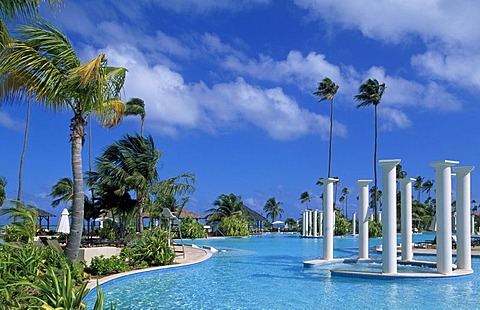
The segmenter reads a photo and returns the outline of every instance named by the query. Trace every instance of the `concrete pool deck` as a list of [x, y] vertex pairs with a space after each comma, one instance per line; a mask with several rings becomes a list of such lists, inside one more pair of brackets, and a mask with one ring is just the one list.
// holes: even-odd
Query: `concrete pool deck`
[[174, 264], [165, 266], [160, 266], [143, 269], [133, 270], [121, 273], [111, 275], [99, 278], [90, 279], [87, 288], [92, 289], [96, 287], [98, 280], [98, 285], [101, 285], [105, 283], [122, 277], [145, 272], [164, 269], [174, 268], [196, 264], [205, 261], [211, 257], [214, 251], [208, 249], [200, 248], [196, 246], [192, 245], [184, 245], [185, 253], [185, 258], [183, 254], [181, 245], [175, 245], [174, 248], [176, 256]]

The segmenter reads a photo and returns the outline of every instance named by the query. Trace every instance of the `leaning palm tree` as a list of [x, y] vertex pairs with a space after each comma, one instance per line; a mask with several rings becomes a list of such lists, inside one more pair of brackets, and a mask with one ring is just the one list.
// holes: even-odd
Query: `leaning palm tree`
[[137, 134], [133, 136], [127, 134], [122, 139], [117, 141], [106, 148], [103, 153], [95, 162], [95, 168], [96, 172], [90, 175], [97, 183], [110, 186], [117, 189], [117, 194], [122, 195], [131, 190], [135, 192], [137, 203], [137, 231], [143, 233], [143, 215], [144, 207], [148, 200], [151, 187], [158, 181], [158, 176], [157, 165], [162, 155], [160, 151], [155, 148], [154, 139], [150, 136], [145, 138]]
[[[378, 135], [378, 105], [379, 105], [386, 88], [384, 83], [380, 84], [377, 79], [369, 79], [359, 86], [359, 94], [354, 97], [355, 100], [360, 102], [357, 106], [357, 108], [373, 105], [374, 107], [375, 122], [374, 147], [374, 187], [378, 189], [377, 174], [377, 157]], [[377, 193], [378, 192], [374, 191], [374, 196], [373, 202], [376, 204], [373, 206], [374, 210], [375, 221], [377, 221], [377, 217], [378, 213], [377, 208]]]
[[319, 97], [319, 102], [326, 100], [330, 100], [331, 104], [330, 111], [330, 128], [329, 149], [328, 176], [329, 179], [331, 176], [330, 171], [331, 173], [332, 150], [332, 146], [333, 124], [334, 102], [334, 97], [338, 90], [339, 86], [335, 84], [332, 80], [327, 77], [325, 77], [322, 81], [318, 83], [318, 87], [317, 91], [312, 94]]
[[425, 192], [428, 196], [427, 200], [430, 202], [431, 200], [431, 190], [433, 189], [434, 185], [434, 181], [432, 180], [426, 180], [422, 185], [422, 192]]
[[51, 203], [52, 207], [57, 207], [61, 202], [66, 203], [68, 203], [72, 201], [74, 197], [74, 183], [72, 179], [68, 178], [64, 178], [60, 179], [56, 184], [52, 186], [50, 194], [48, 196], [55, 198]]
[[266, 218], [270, 217], [272, 221], [272, 223], [275, 222], [276, 218], [281, 218], [284, 212], [284, 211], [281, 207], [283, 204], [283, 202], [278, 202], [275, 197], [271, 197], [273, 198], [268, 199], [265, 204], [263, 210], [266, 214]]
[[346, 187], [341, 190], [342, 196], [340, 198], [344, 197], [341, 199], [345, 201], [345, 216], [348, 220], [348, 196], [350, 193], [348, 188]]
[[95, 114], [99, 122], [105, 126], [113, 126], [118, 123], [121, 118], [124, 108], [124, 104], [119, 98], [123, 85], [126, 73], [124, 68], [109, 67], [105, 55], [101, 54], [85, 64], [81, 63], [67, 37], [52, 25], [38, 22], [35, 26], [22, 27], [18, 29], [19, 40], [14, 40], [9, 43], [0, 55], [0, 66], [1, 86], [5, 91], [1, 93], [3, 100], [9, 100], [17, 96], [24, 96], [27, 92], [34, 95], [35, 102], [54, 111], [70, 110], [74, 113], [70, 123], [71, 136], [72, 172], [74, 183], [74, 196], [72, 208], [72, 220], [70, 237], [64, 253], [72, 260], [76, 260], [83, 230], [84, 197], [83, 180], [82, 151], [85, 134], [85, 123], [90, 114]]
[[124, 116], [136, 116], [140, 115], [141, 119], [141, 134], [143, 137], [144, 133], [144, 123], [146, 115], [145, 108], [145, 104], [143, 100], [139, 98], [133, 98], [127, 102], [126, 103], [126, 107], [124, 112]]

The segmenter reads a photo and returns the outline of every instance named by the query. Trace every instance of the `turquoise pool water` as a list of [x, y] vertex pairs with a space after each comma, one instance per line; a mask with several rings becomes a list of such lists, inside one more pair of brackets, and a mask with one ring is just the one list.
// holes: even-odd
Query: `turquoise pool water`
[[[198, 240], [191, 241], [196, 244], [213, 246], [221, 250], [205, 262], [189, 267], [146, 273], [113, 281], [103, 286], [107, 305], [111, 302], [116, 303], [118, 309], [325, 309], [363, 309], [367, 308], [384, 309], [474, 309], [479, 307], [480, 277], [480, 259], [473, 258], [473, 267], [476, 272], [473, 276], [453, 279], [429, 280], [378, 280], [347, 278], [331, 278], [328, 268], [339, 268], [334, 265], [318, 268], [303, 268], [303, 261], [322, 257], [323, 239], [307, 239], [294, 235], [273, 234], [259, 237]], [[354, 257], [358, 255], [358, 239], [352, 237], [334, 238], [334, 257]], [[414, 241], [433, 239], [433, 235], [414, 235]], [[91, 309], [95, 299], [95, 292], [91, 292], [86, 299]], [[370, 246], [381, 244], [381, 239], [370, 239]], [[427, 260], [434, 260], [434, 256], [415, 257]]]

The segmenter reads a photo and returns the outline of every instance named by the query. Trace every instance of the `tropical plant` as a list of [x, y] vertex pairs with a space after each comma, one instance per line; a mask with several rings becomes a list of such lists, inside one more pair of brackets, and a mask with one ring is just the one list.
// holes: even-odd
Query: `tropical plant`
[[417, 196], [418, 194], [417, 201], [420, 202], [421, 196], [422, 186], [424, 179], [422, 176], [417, 176], [417, 177], [414, 182], [413, 185], [414, 190], [417, 191]]
[[369, 237], [372, 238], [377, 238], [382, 236], [382, 224], [381, 222], [371, 221], [369, 219], [368, 225]]
[[339, 86], [335, 84], [332, 80], [327, 77], [326, 76], [323, 80], [318, 83], [317, 91], [313, 93], [315, 96], [319, 97], [318, 102], [326, 100], [330, 100], [331, 104], [330, 109], [330, 128], [329, 149], [328, 175], [329, 179], [331, 176], [332, 149], [333, 122], [334, 104], [334, 97], [338, 90]]
[[31, 102], [31, 98], [27, 98], [27, 111], [25, 127], [23, 145], [20, 161], [19, 166], [19, 179], [18, 183], [17, 200], [21, 201], [22, 188], [23, 182], [23, 166], [25, 157], [28, 138], [28, 133], [30, 121]]
[[0, 177], [0, 206], [1, 208], [6, 199], [6, 192], [5, 188], [7, 184], [8, 183], [6, 178], [4, 177]]
[[345, 201], [345, 216], [348, 220], [348, 196], [350, 193], [348, 188], [346, 187], [341, 190], [342, 195], [339, 200], [341, 202]]
[[88, 267], [85, 268], [85, 271], [93, 275], [104, 275], [113, 274], [126, 271], [131, 270], [131, 267], [127, 266], [125, 259], [115, 255], [107, 258], [103, 255], [97, 256], [92, 259]]
[[299, 199], [302, 204], [306, 203], [307, 209], [309, 209], [309, 206], [308, 205], [311, 200], [311, 197], [308, 191], [306, 191], [302, 193]]
[[84, 198], [83, 185], [82, 150], [85, 133], [85, 123], [90, 114], [94, 113], [103, 126], [113, 126], [119, 122], [125, 106], [119, 97], [125, 79], [126, 69], [109, 67], [105, 55], [101, 54], [89, 62], [82, 65], [67, 37], [53, 26], [39, 22], [34, 26], [25, 26], [18, 29], [20, 40], [11, 40], [0, 55], [0, 75], [3, 89], [2, 98], [7, 101], [16, 96], [24, 96], [26, 90], [35, 96], [35, 101], [45, 107], [56, 111], [69, 109], [74, 113], [70, 125], [71, 134], [72, 170], [74, 185], [74, 197], [72, 207], [72, 216], [71, 231], [66, 248], [66, 254], [71, 260], [76, 260], [81, 239], [83, 224], [83, 208]]
[[220, 228], [223, 233], [228, 236], [249, 236], [248, 224], [248, 220], [243, 217], [240, 213], [236, 213], [227, 217], [223, 217], [220, 222]]
[[3, 212], [7, 215], [7, 219], [15, 218], [17, 221], [12, 222], [10, 226], [4, 239], [7, 241], [19, 241], [27, 243], [33, 243], [33, 239], [36, 233], [36, 221], [38, 216], [38, 212], [36, 208], [29, 205], [25, 205], [22, 201], [11, 200], [12, 206], [4, 209]]
[[217, 199], [212, 204], [217, 208], [210, 208], [204, 212], [211, 213], [207, 215], [207, 221], [209, 222], [222, 220], [225, 217], [229, 217], [235, 214], [242, 214], [242, 208], [244, 205], [240, 196], [231, 193], [229, 194], [223, 194], [219, 195]]
[[61, 202], [66, 203], [68, 203], [72, 201], [74, 196], [74, 183], [72, 179], [66, 177], [61, 179], [56, 183], [56, 184], [52, 186], [50, 194], [48, 196], [55, 198], [51, 203], [52, 207], [57, 207]]
[[426, 180], [422, 185], [422, 192], [425, 192], [428, 196], [427, 200], [428, 199], [430, 202], [431, 198], [431, 190], [433, 189], [434, 185], [434, 181], [432, 180]]
[[341, 216], [337, 216], [335, 220], [335, 224], [334, 233], [336, 236], [344, 236], [350, 231], [351, 223], [345, 217]]
[[[383, 95], [385, 91], [386, 87], [384, 83], [380, 84], [377, 79], [369, 79], [359, 86], [359, 94], [354, 97], [355, 100], [360, 102], [357, 106], [357, 108], [373, 105], [374, 107], [375, 120], [374, 149], [373, 168], [374, 166], [374, 187], [378, 189], [377, 170], [377, 159], [378, 137], [378, 106], [380, 103]], [[372, 201], [376, 204], [373, 206], [374, 212], [375, 221], [379, 220], [378, 219], [377, 201], [376, 197]], [[373, 194], [376, 196], [376, 190]]]
[[180, 223], [180, 227], [183, 239], [184, 238], [193, 239], [206, 237], [205, 236], [205, 232], [204, 228], [202, 224], [194, 220], [189, 216], [187, 216], [187, 217], [181, 220]]
[[173, 263], [175, 256], [174, 252], [168, 245], [168, 232], [161, 228], [157, 228], [151, 231], [146, 231], [145, 235], [142, 238], [134, 239], [128, 243], [126, 247], [122, 249], [121, 256], [126, 258], [131, 266], [158, 266], [167, 265]]
[[141, 118], [141, 134], [143, 137], [144, 133], [144, 123], [146, 115], [145, 106], [145, 104], [143, 100], [139, 98], [133, 98], [126, 102], [126, 107], [124, 112], [124, 116], [138, 116], [138, 114]]
[[143, 232], [143, 215], [144, 207], [149, 197], [149, 193], [152, 186], [158, 179], [157, 164], [163, 154], [156, 149], [152, 136], [145, 138], [137, 134], [133, 136], [127, 134], [122, 139], [117, 141], [106, 148], [101, 156], [96, 159], [95, 164], [96, 173], [92, 173], [91, 177], [98, 183], [107, 185], [116, 189], [117, 195], [122, 195], [131, 190], [135, 192], [137, 203], [137, 232]]
[[272, 220], [272, 223], [275, 222], [276, 218], [281, 218], [283, 214], [284, 210], [280, 207], [284, 204], [281, 202], [276, 201], [275, 197], [271, 197], [273, 198], [268, 199], [265, 204], [263, 210], [266, 214], [267, 219], [269, 216]]
[[295, 228], [297, 224], [297, 221], [295, 219], [291, 218], [287, 218], [285, 221], [285, 224], [287, 228], [291, 230]]

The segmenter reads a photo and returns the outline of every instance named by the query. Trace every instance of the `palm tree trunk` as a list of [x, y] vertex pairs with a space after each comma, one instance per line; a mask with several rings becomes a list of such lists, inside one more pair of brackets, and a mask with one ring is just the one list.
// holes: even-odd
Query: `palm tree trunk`
[[23, 172], [23, 166], [26, 150], [28, 138], [29, 125], [30, 121], [31, 101], [30, 97], [29, 99], [28, 97], [27, 108], [26, 123], [23, 144], [23, 148], [20, 161], [19, 172], [19, 180], [17, 197], [17, 201], [21, 201], [22, 186], [23, 180], [23, 176], [22, 178]]
[[144, 134], [144, 122], [145, 118], [142, 114], [141, 121], [141, 135], [143, 138]]
[[72, 131], [71, 139], [72, 147], [72, 169], [74, 185], [74, 194], [72, 206], [71, 221], [71, 226], [70, 233], [65, 251], [65, 255], [72, 261], [76, 261], [80, 246], [83, 229], [84, 207], [84, 201], [82, 155], [82, 148], [85, 131], [84, 124], [85, 122], [81, 114], [76, 114], [72, 121], [71, 129]]
[[137, 225], [139, 234], [140, 233], [143, 233], [144, 228], [143, 221], [143, 213], [145, 201], [146, 200], [137, 193], [138, 211], [138, 225]]
[[331, 170], [332, 152], [332, 144], [333, 126], [333, 121], [334, 105], [334, 101], [332, 98], [331, 102], [330, 125], [330, 131], [329, 150], [329, 155], [328, 174], [328, 178], [332, 177], [331, 176]]
[[377, 183], [377, 154], [378, 134], [378, 115], [377, 106], [375, 103], [374, 107], [375, 115], [375, 124], [374, 145], [374, 184], [375, 188], [374, 195], [374, 219], [376, 223], [378, 214], [377, 209], [377, 194], [378, 190]]

